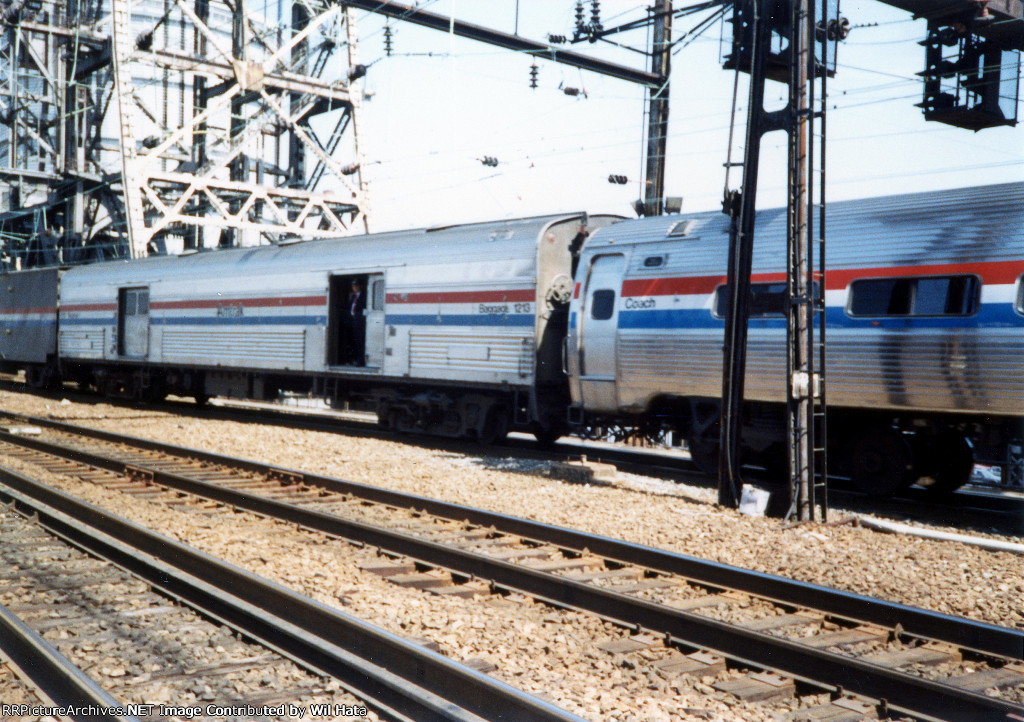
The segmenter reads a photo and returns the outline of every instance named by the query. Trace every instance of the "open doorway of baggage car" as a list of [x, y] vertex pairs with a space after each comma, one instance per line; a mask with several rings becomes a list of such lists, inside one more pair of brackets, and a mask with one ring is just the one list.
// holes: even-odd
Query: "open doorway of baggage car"
[[385, 277], [383, 273], [363, 273], [359, 274], [334, 274], [329, 278], [327, 365], [333, 367], [362, 367], [380, 370], [384, 356]]

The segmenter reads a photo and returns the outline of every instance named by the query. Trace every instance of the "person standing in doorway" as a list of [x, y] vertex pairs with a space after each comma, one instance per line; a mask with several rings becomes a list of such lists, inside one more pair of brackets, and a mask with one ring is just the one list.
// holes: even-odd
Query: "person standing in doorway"
[[358, 366], [365, 366], [365, 338], [366, 322], [365, 317], [366, 299], [361, 280], [353, 279], [349, 296], [345, 319], [350, 343], [346, 362]]

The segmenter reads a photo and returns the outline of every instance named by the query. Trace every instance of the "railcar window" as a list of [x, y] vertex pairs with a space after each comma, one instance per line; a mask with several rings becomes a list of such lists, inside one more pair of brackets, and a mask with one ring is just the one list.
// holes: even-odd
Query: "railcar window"
[[[786, 282], [773, 282], [751, 284], [750, 317], [753, 318], [785, 315], [788, 296], [787, 286]], [[715, 306], [715, 316], [720, 317], [725, 317], [727, 312], [727, 299], [726, 286], [722, 285], [716, 289]]]
[[854, 281], [851, 286], [850, 314], [858, 316], [908, 315], [910, 306], [910, 284], [908, 279], [897, 279], [889, 278]]
[[850, 292], [849, 313], [853, 316], [966, 316], [977, 312], [980, 286], [979, 278], [971, 275], [907, 278], [863, 279], [852, 282]]
[[696, 221], [691, 219], [674, 223], [668, 230], [665, 237], [685, 237], [690, 235], [696, 225]]
[[372, 286], [372, 297], [371, 306], [372, 310], [379, 311], [384, 309], [385, 297], [385, 285], [383, 280], [374, 280]]
[[648, 268], [652, 268], [659, 267], [663, 265], [665, 261], [665, 256], [650, 256], [645, 259], [643, 263], [644, 267]]
[[123, 316], [129, 316], [144, 315], [148, 314], [148, 289], [121, 289], [120, 311]]
[[614, 315], [615, 292], [612, 290], [596, 290], [593, 294], [591, 300], [591, 318], [594, 320], [608, 320]]
[[1024, 314], [1024, 274], [1018, 280], [1018, 293], [1017, 297], [1016, 310], [1020, 313]]

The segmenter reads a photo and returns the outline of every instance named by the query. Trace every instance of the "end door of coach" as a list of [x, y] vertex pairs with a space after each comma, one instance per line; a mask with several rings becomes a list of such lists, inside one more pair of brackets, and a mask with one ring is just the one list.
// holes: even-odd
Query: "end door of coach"
[[573, 365], [578, 376], [579, 402], [587, 411], [612, 412], [617, 409], [616, 378], [617, 365], [616, 354], [618, 332], [619, 298], [625, 266], [624, 254], [598, 254], [591, 259], [581, 283], [581, 294], [577, 308], [575, 342], [570, 351], [574, 356]]

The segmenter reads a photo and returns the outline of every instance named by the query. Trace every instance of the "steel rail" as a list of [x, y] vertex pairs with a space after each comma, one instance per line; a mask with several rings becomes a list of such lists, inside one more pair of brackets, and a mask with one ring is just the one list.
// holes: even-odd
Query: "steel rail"
[[[944, 498], [924, 488], [909, 487], [888, 498], [872, 497], [855, 489], [845, 477], [831, 476], [829, 494], [839, 505], [865, 503], [872, 508], [907, 514], [907, 509], [898, 505], [909, 502], [920, 509], [922, 519], [929, 519], [929, 513], [940, 515], [940, 521], [993, 526], [1011, 532], [1020, 532], [1024, 523], [1024, 498], [1002, 495], [997, 490], [981, 491], [959, 490]], [[634, 469], [637, 473], [675, 480], [681, 474], [705, 475], [688, 459], [630, 449], [588, 446], [585, 441], [567, 437], [552, 450], [543, 451], [537, 448], [536, 442], [519, 439], [507, 439], [490, 450], [495, 451], [510, 449], [536, 459], [561, 459], [584, 456], [592, 460], [613, 463], [623, 470]], [[371, 421], [360, 421], [298, 410], [281, 410], [239, 404], [207, 407], [204, 419], [215, 415], [221, 419], [235, 420], [255, 417], [291, 428], [335, 433], [342, 428], [347, 435], [393, 438], [392, 434], [380, 430]], [[471, 454], [477, 452], [481, 445], [444, 437], [434, 437], [424, 434], [417, 437], [419, 441], [435, 446], [440, 443], [459, 448], [472, 448]], [[18, 416], [1, 411], [0, 415]], [[173, 411], [180, 413], [181, 403]], [[194, 407], [190, 402], [187, 406], [191, 411]], [[950, 518], [941, 515], [946, 511]]]
[[[491, 580], [495, 586], [524, 593], [553, 605], [586, 611], [624, 624], [668, 635], [682, 643], [709, 649], [752, 666], [771, 669], [820, 687], [850, 692], [885, 701], [890, 709], [929, 719], [942, 720], [953, 704], [963, 719], [1001, 719], [1024, 712], [1018, 705], [762, 633], [508, 562], [504, 562], [403, 534], [150, 468], [155, 484], [203, 497], [252, 512], [292, 522], [314, 530], [367, 544], [474, 577]], [[1004, 629], [859, 596], [861, 602], [890, 608], [890, 627], [914, 620], [917, 614], [943, 619], [949, 627], [966, 622], [968, 627], [1008, 633], [1017, 644], [1015, 658], [1019, 658], [1022, 635]], [[133, 466], [79, 450], [64, 448], [34, 439], [19, 439], [25, 446], [42, 450], [51, 445], [63, 457], [114, 471]], [[791, 591], [805, 589], [808, 585], [747, 571], [764, 584]], [[587, 540], [589, 552], [601, 554], [593, 542], [604, 539], [561, 530]], [[628, 544], [630, 550], [657, 554], [671, 554]], [[764, 591], [753, 588], [750, 593], [763, 597]], [[787, 604], [795, 604], [791, 596], [780, 599]], [[729, 572], [745, 571], [713, 565]]]
[[0, 502], [34, 516], [44, 528], [146, 580], [149, 584], [276, 650], [338, 680], [387, 716], [408, 720], [474, 720], [503, 719], [581, 722], [580, 718], [539, 699], [406, 640], [213, 557], [39, 483], [0, 466]]
[[[800, 581], [705, 560], [665, 550], [403, 492], [273, 466], [259, 462], [65, 423], [20, 415], [34, 424], [98, 439], [263, 474], [280, 471], [311, 486], [394, 507], [419, 510], [443, 518], [466, 522], [567, 549], [589, 552], [620, 563], [637, 565], [662, 573], [682, 576], [704, 585], [740, 591], [788, 605], [800, 606], [845, 619], [892, 628], [898, 625], [909, 635], [947, 642], [966, 649], [1019, 660], [1024, 659], [1024, 632]], [[0, 429], [0, 439], [124, 473], [124, 463], [40, 440], [11, 435]], [[230, 494], [227, 489], [154, 470], [154, 480], [172, 487], [178, 482], [190, 486], [194, 493], [205, 496]], [[294, 508], [297, 515], [306, 511], [275, 501], [284, 510]]]
[[[123, 713], [126, 705], [114, 698], [65, 657], [41, 636], [5, 607], [0, 604], [0, 649], [32, 684], [46, 697], [46, 705], [67, 709], [66, 717], [73, 720], [108, 722], [140, 722], [136, 716]], [[26, 705], [31, 709], [34, 705]]]
[[[887, 498], [872, 497], [855, 489], [847, 479], [833, 476], [829, 478], [830, 496], [839, 506], [863, 503], [882, 513], [919, 514], [922, 520], [934, 519], [937, 514], [940, 522], [992, 526], [1014, 534], [1024, 528], [1024, 498], [1002, 495], [996, 490], [959, 490], [947, 497], [938, 497], [927, 489], [913, 486]], [[534, 459], [561, 460], [583, 456], [593, 461], [613, 463], [622, 469], [661, 478], [676, 479], [681, 474], [705, 475], [688, 459], [628, 449], [587, 446], [584, 441], [567, 437], [552, 450], [540, 450], [535, 442], [522, 439], [507, 439], [502, 444], [491, 447], [491, 451], [513, 450]], [[332, 433], [342, 429], [347, 435], [393, 439], [394, 435], [379, 429], [374, 422], [356, 420], [301, 410], [280, 410], [259, 406], [229, 404], [206, 407], [202, 418], [216, 418], [249, 423], [254, 418], [295, 429]], [[481, 445], [456, 439], [418, 434], [415, 438], [434, 447], [438, 443], [458, 449], [469, 448], [471, 453], [478, 453]], [[182, 406], [194, 412], [194, 403], [164, 402], [175, 413], [181, 413]], [[0, 411], [0, 418], [30, 418], [23, 414]], [[19, 392], [25, 391], [23, 383], [14, 388], [13, 382], [0, 381], [0, 387], [7, 385]], [[916, 508], [908, 510], [904, 505], [908, 502]], [[942, 516], [947, 511], [950, 517]]]

